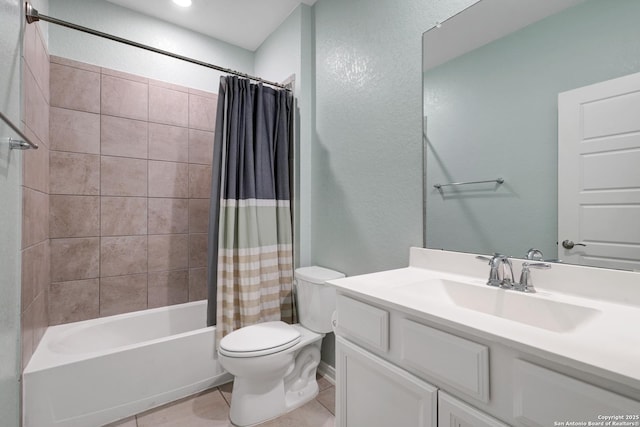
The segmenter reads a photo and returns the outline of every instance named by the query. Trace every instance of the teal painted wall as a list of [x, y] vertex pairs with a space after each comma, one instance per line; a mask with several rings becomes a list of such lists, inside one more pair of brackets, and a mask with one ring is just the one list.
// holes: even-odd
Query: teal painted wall
[[[442, 1], [407, 0], [398, 2], [393, 0], [319, 0], [315, 5], [315, 133], [310, 166], [312, 179], [311, 222], [311, 243], [312, 263], [353, 275], [403, 267], [408, 264], [409, 246], [422, 246], [422, 33], [439, 21], [444, 20], [474, 2], [470, 0]], [[333, 366], [333, 341], [326, 338], [322, 358]]]
[[391, 0], [320, 0], [315, 4], [316, 133], [312, 157], [312, 252], [313, 262], [351, 275], [407, 266], [410, 246], [422, 245], [422, 57], [421, 38], [424, 31], [472, 3], [470, 0], [442, 1], [409, 0], [400, 2]]
[[[613, 2], [591, 0], [550, 17], [425, 73], [425, 112], [427, 116], [427, 135], [431, 145], [428, 152], [427, 247], [479, 253], [499, 252], [522, 257], [530, 247], [540, 248], [548, 259], [557, 257], [557, 95], [561, 92], [640, 71], [640, 27], [637, 22], [640, 15], [640, 2], [633, 0], [617, 0]], [[503, 177], [507, 182], [494, 190], [486, 191], [487, 187], [470, 187], [464, 192], [448, 190], [441, 194], [431, 186], [436, 183], [489, 179]]]

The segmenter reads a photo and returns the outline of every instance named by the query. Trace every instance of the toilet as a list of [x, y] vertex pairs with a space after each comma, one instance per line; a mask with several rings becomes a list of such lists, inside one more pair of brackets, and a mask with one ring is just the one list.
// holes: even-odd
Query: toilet
[[331, 317], [335, 308], [335, 289], [327, 285], [325, 281], [346, 277], [341, 273], [317, 266], [299, 268], [295, 270], [298, 317], [301, 323], [290, 325], [278, 320], [244, 327], [230, 333], [221, 339], [218, 352], [220, 364], [235, 377], [229, 416], [232, 423], [239, 427], [251, 426], [275, 418], [308, 402], [318, 394], [316, 372], [320, 359], [321, 341], [325, 334], [332, 331]]

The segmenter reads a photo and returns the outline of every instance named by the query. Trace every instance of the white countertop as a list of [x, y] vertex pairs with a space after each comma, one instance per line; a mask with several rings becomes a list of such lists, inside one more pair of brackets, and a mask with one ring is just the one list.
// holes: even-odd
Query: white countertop
[[[389, 306], [417, 317], [506, 345], [640, 390], [640, 303], [640, 273], [561, 265], [554, 265], [552, 270], [534, 271], [534, 284], [538, 292], [534, 294], [519, 293], [525, 298], [539, 299], [582, 307], [593, 314], [573, 329], [568, 328], [559, 332], [462, 307], [436, 296], [421, 295], [404, 291], [407, 287], [442, 280], [462, 281], [472, 286], [485, 287], [498, 300], [508, 291], [486, 286], [489, 266], [476, 261], [474, 255], [416, 248], [412, 248], [410, 267], [329, 281], [341, 292]], [[520, 271], [520, 263], [514, 262], [517, 278]]]

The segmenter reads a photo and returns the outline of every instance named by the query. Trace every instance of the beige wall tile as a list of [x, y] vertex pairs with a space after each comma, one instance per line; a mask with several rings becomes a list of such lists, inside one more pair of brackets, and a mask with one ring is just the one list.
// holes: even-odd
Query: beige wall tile
[[206, 277], [207, 279], [207, 268], [189, 268], [189, 301], [196, 301], [206, 299], [208, 298]]
[[149, 245], [148, 269], [150, 272], [155, 271], [162, 271], [184, 269], [188, 268], [189, 253], [188, 234], [172, 234], [170, 235], [148, 235]]
[[189, 94], [189, 127], [193, 129], [197, 129], [211, 131], [215, 130], [217, 103], [217, 99], [201, 96], [194, 94]]
[[21, 291], [22, 307], [25, 308], [31, 304], [37, 295], [49, 286], [50, 280], [50, 261], [49, 240], [45, 240], [22, 251], [22, 264], [21, 268], [22, 274], [21, 278], [22, 282]]
[[38, 294], [32, 303], [33, 311], [33, 341], [34, 339], [33, 347], [35, 350], [46, 330], [49, 325], [48, 300], [49, 289], [48, 288]]
[[99, 316], [99, 279], [94, 279], [52, 283], [49, 295], [49, 309], [50, 325], [54, 325], [96, 318]]
[[102, 114], [128, 118], [139, 120], [148, 120], [149, 101], [148, 96], [149, 93], [147, 84], [122, 78], [102, 74], [101, 110]]
[[143, 236], [102, 237], [100, 245], [100, 272], [101, 278], [111, 276], [115, 276], [142, 273], [147, 272], [147, 235]]
[[97, 278], [99, 274], [100, 242], [100, 238], [96, 237], [88, 238], [51, 239], [50, 245], [51, 249], [51, 282], [58, 282]]
[[107, 197], [103, 196], [101, 199], [101, 236], [147, 235], [147, 198], [131, 197]]
[[49, 136], [49, 105], [42, 90], [37, 83], [29, 68], [25, 67], [23, 74], [24, 82], [24, 119], [25, 125], [35, 133], [41, 141], [44, 141], [48, 146]]
[[111, 116], [101, 115], [101, 155], [129, 157], [146, 159], [148, 155], [148, 123], [144, 121], [135, 120]]
[[51, 107], [50, 124], [50, 136], [51, 146], [53, 150], [74, 152], [79, 153], [100, 154], [100, 115], [98, 114], [55, 107]]
[[104, 196], [147, 196], [147, 160], [116, 157], [101, 156], [101, 194]]
[[38, 36], [37, 31], [37, 25], [25, 25], [24, 31], [23, 42], [23, 56], [27, 66], [30, 68], [34, 68], [37, 60], [36, 55], [37, 55], [35, 42]]
[[100, 73], [102, 69], [98, 66], [61, 57], [54, 55], [50, 55], [50, 59], [51, 63], [68, 66], [96, 73]]
[[50, 86], [51, 104], [52, 106], [96, 113], [100, 113], [100, 74], [96, 72], [60, 64], [52, 63], [50, 69]]
[[125, 72], [111, 69], [107, 68], [101, 68], [101, 72], [103, 75], [107, 75], [137, 82], [146, 84], [150, 81], [148, 78]]
[[188, 233], [189, 230], [188, 199], [154, 198], [149, 198], [149, 226], [148, 230], [149, 234], [171, 234]]
[[49, 237], [49, 195], [23, 187], [23, 209], [22, 216], [23, 220], [22, 225], [22, 248], [26, 248], [34, 244], [41, 242]]
[[[40, 34], [25, 34], [25, 55], [32, 86], [29, 105], [33, 129], [26, 127], [36, 141], [45, 132], [53, 148], [49, 155], [42, 149], [24, 160], [24, 185], [39, 190], [34, 192], [25, 189], [25, 206], [47, 205], [43, 225], [23, 232], [25, 243], [39, 245], [23, 253], [24, 259], [40, 259], [44, 249], [51, 260], [23, 273], [26, 283], [22, 298], [31, 305], [51, 283], [57, 284], [50, 308], [55, 308], [55, 323], [82, 320], [90, 310], [93, 317], [206, 298], [206, 252], [211, 171], [217, 95], [54, 56], [47, 57]], [[74, 301], [64, 296], [74, 287], [61, 285], [79, 282], [91, 283], [98, 295], [92, 303], [84, 300], [68, 310], [59, 308]], [[44, 112], [48, 95], [39, 90], [48, 77], [51, 85], [51, 108]], [[50, 248], [45, 244], [50, 232], [52, 237]], [[37, 123], [46, 118], [47, 129]], [[31, 311], [30, 322], [34, 324], [36, 314]], [[79, 298], [88, 296], [85, 288]], [[40, 62], [46, 57], [47, 69]], [[36, 223], [26, 218], [23, 224]], [[25, 347], [28, 357], [33, 349]], [[50, 143], [41, 141], [45, 150]]]
[[211, 179], [212, 167], [201, 165], [189, 164], [189, 197], [194, 198], [210, 198], [211, 192]]
[[130, 275], [104, 278], [100, 278], [100, 316], [106, 316], [140, 310], [147, 308], [147, 274]]
[[189, 165], [186, 163], [182, 163], [158, 161], [153, 161], [149, 160], [149, 197], [186, 198], [189, 196]]
[[189, 132], [189, 163], [204, 164], [208, 166], [212, 165], [213, 156], [214, 136], [213, 132], [190, 129]]
[[148, 307], [150, 308], [166, 306], [176, 304], [184, 303], [188, 301], [189, 276], [188, 270], [180, 270], [160, 272], [150, 272], [148, 275]]
[[50, 194], [97, 195], [98, 195], [100, 190], [100, 157], [96, 155], [50, 151]]
[[189, 120], [188, 116], [189, 112], [189, 96], [187, 93], [153, 85], [149, 85], [149, 121], [152, 122], [185, 127], [189, 126]]
[[49, 67], [48, 54], [44, 45], [40, 29], [40, 25], [36, 23], [35, 25], [30, 25], [25, 27], [24, 36], [24, 48], [23, 55], [25, 60], [25, 64], [29, 69], [33, 75], [45, 98], [48, 102], [49, 82]]
[[23, 152], [23, 186], [45, 193], [49, 193], [49, 150], [46, 144], [43, 144], [29, 128], [25, 128], [25, 135], [40, 147], [36, 150], [27, 150]]
[[35, 63], [31, 68], [35, 78], [48, 104], [50, 97], [50, 61], [42, 33], [40, 25], [36, 25], [35, 53]]
[[153, 123], [149, 123], [149, 159], [182, 162], [189, 162], [189, 133], [187, 128]]
[[50, 238], [83, 237], [100, 236], [100, 198], [97, 196], [53, 195], [50, 198], [50, 213], [49, 217], [50, 225]]
[[210, 207], [210, 199], [189, 199], [189, 233], [207, 233], [208, 231]]
[[219, 96], [215, 93], [202, 90], [193, 88], [188, 88], [188, 93], [200, 96], [209, 98], [213, 98], [216, 102]]
[[204, 234], [189, 234], [189, 267], [192, 268], [202, 267], [206, 267], [207, 259], [207, 253], [208, 235], [203, 233]]
[[189, 88], [188, 88], [184, 86], [159, 80], [151, 79], [149, 79], [149, 83], [150, 85], [155, 86], [161, 88], [169, 89], [180, 92], [189, 93]]
[[22, 362], [22, 370], [25, 369], [31, 358], [34, 350], [33, 341], [33, 307], [29, 306], [24, 308], [21, 314], [21, 340]]

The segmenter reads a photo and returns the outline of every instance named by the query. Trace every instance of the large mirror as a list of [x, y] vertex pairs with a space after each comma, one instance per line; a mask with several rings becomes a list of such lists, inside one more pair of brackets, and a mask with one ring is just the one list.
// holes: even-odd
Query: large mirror
[[545, 259], [609, 268], [640, 270], [640, 73], [640, 4], [638, 0], [481, 0], [457, 15], [427, 31], [423, 37], [423, 71], [425, 171], [425, 247], [476, 253], [500, 253], [523, 258], [531, 247], [539, 250]]

